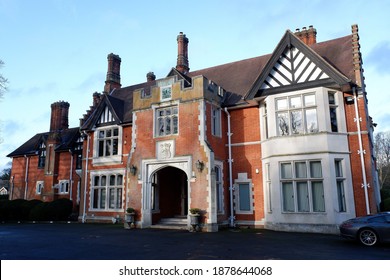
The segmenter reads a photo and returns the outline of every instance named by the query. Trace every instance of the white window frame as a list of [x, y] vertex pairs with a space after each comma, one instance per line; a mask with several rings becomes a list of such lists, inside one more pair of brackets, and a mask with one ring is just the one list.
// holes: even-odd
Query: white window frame
[[272, 187], [271, 180], [270, 167], [270, 163], [266, 163], [265, 166], [265, 177], [266, 193], [267, 205], [267, 209], [268, 213], [272, 213]]
[[336, 187], [338, 210], [339, 213], [343, 213], [347, 212], [347, 204], [345, 188], [346, 188], [346, 178], [344, 174], [344, 163], [343, 159], [335, 159], [334, 161], [335, 169]]
[[60, 180], [58, 186], [58, 194], [68, 194], [69, 192], [70, 185], [70, 181], [68, 180]]
[[221, 129], [221, 109], [215, 106], [212, 106], [211, 111], [211, 127], [212, 135], [217, 137], [221, 137], [222, 136]]
[[[110, 172], [110, 171], [101, 172], [91, 172], [91, 180], [90, 205], [89, 210], [92, 211], [115, 212], [123, 209], [124, 201], [124, 187], [125, 183], [124, 181], [125, 177], [124, 175], [124, 171], [117, 172], [115, 171]], [[111, 190], [113, 190], [114, 200], [114, 207], [111, 206]], [[111, 184], [111, 176], [115, 176], [114, 183], [115, 184]], [[102, 178], [105, 177], [104, 185], [102, 185]], [[118, 184], [119, 180], [121, 180], [121, 184]], [[95, 198], [96, 194], [98, 196], [96, 200]], [[98, 182], [98, 185], [95, 183]], [[118, 178], [121, 177], [121, 179]]]
[[44, 187], [44, 181], [37, 181], [36, 184], [36, 194], [42, 194], [42, 190]]
[[[158, 138], [163, 137], [175, 135], [179, 135], [179, 108], [178, 104], [171, 104], [170, 106], [156, 107], [154, 109], [154, 137]], [[161, 117], [159, 112], [169, 110], [176, 110], [176, 114], [170, 113], [170, 115], [162, 115]], [[164, 128], [165, 130], [163, 134], [160, 134], [160, 127], [159, 123], [161, 118], [164, 122]], [[170, 133], [166, 133], [166, 119], [170, 119]], [[174, 120], [175, 116], [177, 120], [176, 125], [176, 133], [175, 131], [174, 124]]]
[[[235, 204], [235, 212], [238, 214], [253, 214], [253, 187], [252, 180], [247, 178], [247, 174], [245, 173], [239, 173], [238, 175], [238, 179], [235, 180], [234, 184]], [[249, 210], [241, 210], [240, 199], [240, 187], [243, 185], [248, 185], [249, 189]]]
[[[279, 98], [275, 98], [275, 115], [277, 135], [280, 136], [286, 136], [317, 133], [319, 132], [318, 111], [317, 98], [315, 92], [309, 92], [307, 93], [298, 94]], [[308, 127], [308, 120], [307, 113], [311, 110], [315, 110], [315, 114], [316, 128], [312, 132]], [[300, 128], [294, 132], [293, 129], [294, 125], [292, 120], [295, 113], [299, 113], [301, 117], [300, 124]], [[279, 117], [284, 114], [288, 117], [284, 121], [288, 121], [287, 127], [288, 131], [284, 132], [280, 127], [280, 120], [284, 119]], [[314, 104], [305, 104], [305, 98], [313, 95], [314, 99]], [[285, 101], [285, 107], [281, 108], [278, 108], [279, 101]], [[293, 100], [299, 100], [299, 104], [295, 105]]]
[[[335, 91], [328, 91], [328, 95], [329, 111], [329, 112], [330, 131], [336, 133], [340, 131], [339, 118], [338, 101], [337, 96], [337, 92]], [[336, 129], [337, 130], [333, 131], [332, 124], [332, 120], [335, 120]], [[331, 102], [330, 98], [329, 98], [332, 94], [333, 97], [333, 101], [335, 102]], [[332, 110], [334, 114], [332, 118]]]
[[[121, 163], [122, 159], [122, 149], [123, 127], [116, 125], [112, 125], [110, 126], [104, 126], [96, 128], [94, 132], [94, 145], [93, 154], [94, 156], [92, 161], [94, 165], [115, 164]], [[103, 155], [100, 155], [99, 151], [100, 149], [100, 142], [106, 143], [107, 140], [111, 140], [111, 150], [114, 144], [113, 139], [117, 139], [117, 152], [115, 155], [112, 151], [109, 155], [105, 155], [107, 150], [103, 149]], [[114, 129], [118, 129], [118, 136], [112, 136], [108, 137], [100, 138], [99, 137], [101, 131], [106, 131], [111, 130], [113, 134]], [[105, 144], [102, 145], [106, 146]]]
[[[282, 213], [299, 213], [297, 214], [306, 213], [326, 213], [325, 192], [324, 185], [323, 164], [320, 159], [312, 159], [310, 160], [284, 161], [279, 163], [279, 172], [281, 196], [281, 207]], [[314, 188], [316, 183], [321, 183], [322, 187], [322, 204], [323, 210], [317, 212], [314, 208], [315, 201]], [[312, 177], [311, 167], [310, 163], [319, 162], [321, 165], [321, 177]], [[283, 171], [282, 165], [289, 164], [291, 168], [290, 172], [284, 176], [282, 171]], [[305, 170], [297, 168], [297, 164], [301, 164], [305, 163]], [[307, 194], [307, 200], [300, 199], [301, 195]], [[292, 207], [290, 210], [285, 208], [288, 203]], [[291, 200], [285, 197], [287, 194], [292, 196]], [[300, 190], [300, 186], [306, 186], [306, 188]], [[300, 169], [305, 174], [298, 174]], [[288, 186], [291, 191], [284, 191]]]

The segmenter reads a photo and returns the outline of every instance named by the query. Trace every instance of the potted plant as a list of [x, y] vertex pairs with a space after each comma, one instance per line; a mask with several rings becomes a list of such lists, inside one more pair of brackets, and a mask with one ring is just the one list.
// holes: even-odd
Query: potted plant
[[125, 228], [133, 228], [135, 225], [135, 209], [130, 207], [129, 206], [126, 210], [125, 217]]
[[191, 208], [189, 209], [190, 217], [190, 223], [192, 227], [189, 229], [192, 231], [199, 231], [200, 227], [200, 223], [201, 211], [202, 213], [201, 209], [197, 208]]

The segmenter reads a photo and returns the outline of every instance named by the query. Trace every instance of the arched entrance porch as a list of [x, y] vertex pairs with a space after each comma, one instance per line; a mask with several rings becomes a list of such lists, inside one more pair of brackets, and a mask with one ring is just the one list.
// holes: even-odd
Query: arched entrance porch
[[156, 224], [162, 219], [179, 217], [186, 218], [188, 211], [188, 181], [186, 173], [180, 169], [172, 166], [168, 166], [158, 170], [152, 174], [150, 178], [151, 186], [151, 200], [152, 224]]

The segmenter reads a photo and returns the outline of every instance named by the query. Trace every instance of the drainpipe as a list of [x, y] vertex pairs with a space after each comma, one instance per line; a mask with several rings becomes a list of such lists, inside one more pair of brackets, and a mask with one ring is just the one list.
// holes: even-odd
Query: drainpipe
[[87, 185], [88, 179], [87, 181], [88, 171], [88, 164], [89, 152], [90, 138], [88, 134], [84, 131], [83, 132], [84, 136], [87, 136], [87, 140], [86, 159], [85, 171], [84, 182], [84, 195], [83, 210], [82, 223], [85, 223], [86, 221], [86, 203], [87, 189]]
[[231, 151], [231, 135], [232, 137], [231, 129], [231, 125], [230, 120], [231, 116], [226, 107], [225, 106], [224, 110], [227, 115], [228, 121], [228, 130], [227, 134], [228, 138], [228, 153], [229, 173], [229, 182], [230, 202], [230, 212], [229, 223], [230, 227], [234, 227], [234, 222], [235, 216], [234, 218], [233, 198], [233, 188], [232, 169], [232, 163], [233, 161]]
[[71, 156], [70, 165], [70, 187], [69, 194], [69, 198], [72, 202], [72, 196], [73, 180], [73, 154], [70, 148], [69, 151]]
[[24, 199], [27, 200], [27, 196], [28, 184], [28, 175], [29, 163], [29, 159], [26, 154], [25, 156], [24, 154], [24, 156], [26, 160], [26, 165], [25, 180], [25, 190]]
[[364, 156], [365, 150], [363, 150], [362, 138], [361, 133], [360, 123], [361, 119], [359, 115], [358, 106], [357, 101], [358, 103], [358, 94], [355, 87], [353, 87], [354, 100], [355, 114], [355, 120], [357, 124], [358, 137], [359, 145], [359, 149], [358, 154], [360, 155], [361, 165], [362, 170], [363, 182], [362, 186], [364, 189], [366, 207], [367, 216], [368, 215], [370, 214], [369, 200], [368, 195], [368, 190], [369, 184], [367, 184], [366, 173], [365, 167]]

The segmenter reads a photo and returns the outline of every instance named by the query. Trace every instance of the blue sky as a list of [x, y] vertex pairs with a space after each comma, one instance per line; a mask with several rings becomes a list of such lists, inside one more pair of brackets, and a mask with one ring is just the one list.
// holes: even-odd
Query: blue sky
[[386, 89], [390, 81], [390, 19], [388, 15], [390, 1], [331, 1], [327, 0], [291, 1], [257, 1], [253, 0], [223, 1], [151, 1], [52, 0], [0, 0], [0, 58], [5, 64], [0, 73], [9, 80], [9, 90], [0, 102], [1, 140], [0, 149], [0, 172], [10, 159], [5, 156], [37, 133], [48, 131], [50, 122], [50, 104], [62, 100], [70, 103], [69, 119], [70, 127], [78, 126], [79, 120], [92, 103], [92, 93], [103, 89], [107, 65], [107, 54], [114, 53], [122, 57], [121, 80], [123, 86], [145, 82], [147, 72], [153, 71], [159, 79], [166, 76], [170, 69], [176, 65], [177, 49], [176, 35], [183, 31], [189, 39], [189, 63], [192, 71], [243, 59], [272, 53], [285, 31], [312, 25], [317, 29], [317, 41], [324, 41], [351, 34], [351, 24], [358, 24], [368, 94], [370, 114], [378, 125], [377, 131], [390, 131], [390, 100]]

